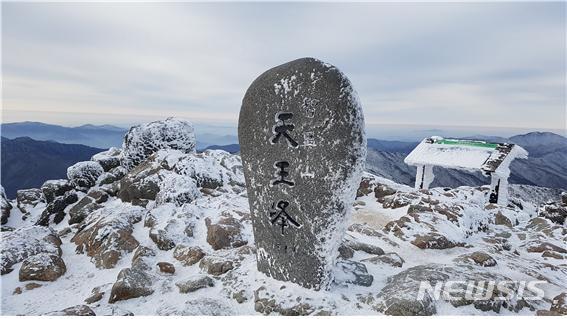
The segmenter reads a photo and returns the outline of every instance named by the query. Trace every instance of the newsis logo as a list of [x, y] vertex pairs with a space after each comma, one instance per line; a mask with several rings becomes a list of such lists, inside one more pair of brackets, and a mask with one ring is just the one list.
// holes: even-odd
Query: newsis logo
[[427, 281], [421, 281], [417, 297], [417, 301], [432, 298], [435, 300], [456, 301], [465, 299], [471, 301], [494, 300], [500, 300], [504, 301], [517, 299], [532, 300], [542, 300], [544, 297], [544, 291], [538, 285], [546, 284], [546, 281], [493, 281], [489, 280], [485, 281], [476, 281], [451, 281], [437, 282], [433, 285]]

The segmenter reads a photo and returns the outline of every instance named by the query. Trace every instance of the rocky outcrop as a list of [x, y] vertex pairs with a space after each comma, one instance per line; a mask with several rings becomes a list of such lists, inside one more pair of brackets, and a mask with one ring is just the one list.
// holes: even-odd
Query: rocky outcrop
[[94, 199], [88, 196], [85, 196], [74, 205], [70, 208], [69, 213], [70, 218], [69, 219], [69, 223], [70, 225], [82, 222], [86, 217], [94, 211], [103, 207], [101, 204], [96, 203]]
[[163, 170], [159, 165], [155, 163], [155, 157], [152, 157], [147, 160], [133, 169], [120, 180], [120, 189], [117, 196], [124, 202], [130, 202], [135, 205], [145, 206], [149, 200], [155, 200], [157, 195], [160, 190], [159, 186], [160, 180], [159, 172]]
[[64, 195], [68, 191], [72, 190], [73, 186], [65, 179], [61, 179], [57, 180], [48, 180], [41, 186], [41, 190], [43, 194], [43, 197], [47, 203], [51, 203], [56, 197]]
[[210, 256], [205, 256], [200, 260], [199, 267], [207, 272], [208, 274], [216, 276], [222, 275], [234, 268], [234, 265], [232, 261], [220, 257]]
[[130, 169], [141, 163], [158, 150], [179, 150], [187, 153], [195, 151], [196, 143], [193, 125], [190, 122], [173, 118], [169, 118], [163, 121], [159, 121], [138, 125], [130, 128], [124, 138], [121, 165]]
[[45, 315], [50, 316], [94, 316], [96, 315], [94, 311], [89, 307], [85, 305], [79, 305], [75, 306], [69, 307], [59, 311], [51, 312], [45, 314]]
[[37, 221], [35, 225], [48, 226], [52, 222], [58, 224], [64, 219], [66, 215], [65, 208], [70, 205], [78, 201], [78, 195], [73, 191], [69, 191], [61, 196], [56, 197], [45, 209]]
[[121, 150], [112, 146], [109, 150], [102, 152], [96, 154], [91, 157], [91, 161], [95, 161], [103, 168], [104, 172], [107, 172], [114, 168], [119, 167], [120, 163]]
[[33, 209], [43, 198], [43, 194], [41, 190], [36, 188], [31, 188], [33, 189], [28, 189], [18, 190], [16, 194], [17, 206], [23, 214], [23, 218], [25, 221], [30, 215], [32, 207]]
[[77, 189], [84, 190], [88, 189], [96, 184], [97, 180], [104, 172], [103, 168], [98, 162], [92, 161], [82, 161], [84, 162], [79, 162], [71, 166], [67, 169], [67, 175], [68, 179], [73, 186]]
[[334, 279], [336, 283], [343, 284], [351, 284], [368, 287], [371, 286], [374, 279], [373, 276], [368, 273], [366, 266], [362, 263], [354, 261], [348, 260], [339, 260], [336, 264], [335, 278]]
[[0, 257], [1, 273], [5, 274], [10, 272], [14, 269], [11, 267], [15, 264], [23, 261], [29, 257], [43, 253], [51, 254], [61, 256], [61, 248], [60, 250], [61, 241], [56, 232], [49, 228], [38, 226], [28, 226], [9, 232], [4, 232], [0, 233], [2, 241], [2, 245], [0, 245]]
[[154, 291], [152, 287], [152, 279], [148, 274], [141, 269], [137, 268], [126, 268], [121, 270], [116, 281], [111, 290], [111, 294], [108, 303], [114, 303], [118, 301], [141, 297], [151, 295]]
[[3, 225], [7, 223], [10, 216], [10, 212], [12, 208], [12, 206], [8, 200], [5, 193], [4, 188], [0, 186], [0, 204], [1, 224]]
[[[511, 286], [507, 288], [513, 290], [517, 287], [517, 282], [513, 282], [509, 278], [493, 273], [480, 271], [470, 266], [458, 266], [454, 267], [436, 264], [428, 264], [414, 267], [408, 269], [388, 278], [387, 284], [380, 292], [374, 305], [374, 309], [387, 315], [401, 315], [405, 316], [426, 315], [433, 315], [437, 313], [437, 303], [442, 301], [448, 302], [454, 307], [459, 307], [471, 305], [475, 308], [484, 311], [500, 312], [504, 308], [514, 311], [518, 311], [525, 307], [531, 306], [525, 300], [512, 298], [505, 292], [485, 284], [489, 280], [500, 282], [508, 281]], [[467, 287], [470, 283], [474, 284], [475, 294], [484, 298], [467, 297]], [[441, 285], [438, 297], [434, 291], [437, 284]], [[443, 285], [449, 281], [457, 283], [448, 287]]]
[[182, 245], [178, 245], [175, 249], [173, 253], [173, 257], [179, 261], [185, 266], [190, 266], [200, 261], [206, 254], [201, 248], [196, 246], [188, 247]]
[[80, 229], [70, 241], [77, 245], [76, 249], [77, 253], [86, 253], [94, 262], [97, 267], [102, 268], [113, 268], [121, 257], [123, 252], [130, 252], [137, 248], [139, 243], [132, 234], [133, 225], [141, 220], [143, 213], [141, 208], [130, 206], [125, 207], [117, 203], [116, 206], [106, 206], [90, 215], [81, 223]]
[[198, 277], [185, 280], [176, 283], [176, 285], [179, 289], [179, 293], [187, 293], [197, 291], [197, 290], [209, 287], [213, 287], [214, 283], [213, 279], [207, 276], [198, 276]]
[[221, 218], [217, 223], [212, 223], [208, 217], [205, 221], [207, 228], [207, 241], [211, 246], [215, 250], [226, 248], [233, 248], [242, 246], [247, 244], [247, 240], [244, 239], [242, 235], [242, 226], [240, 222], [234, 218], [230, 217]]
[[54, 281], [66, 273], [66, 266], [63, 260], [60, 256], [55, 254], [43, 253], [31, 256], [24, 260], [20, 269], [19, 276], [19, 281], [27, 281], [31, 280], [44, 281]]

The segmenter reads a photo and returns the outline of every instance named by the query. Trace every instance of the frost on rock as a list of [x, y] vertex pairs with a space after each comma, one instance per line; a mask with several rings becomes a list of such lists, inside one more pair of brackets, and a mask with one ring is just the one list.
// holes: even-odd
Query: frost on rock
[[91, 161], [97, 162], [101, 165], [105, 172], [107, 172], [112, 169], [119, 166], [120, 162], [121, 150], [112, 146], [109, 150], [101, 152], [96, 154], [91, 157]]
[[104, 172], [103, 168], [98, 162], [92, 161], [85, 161], [83, 162], [79, 162], [71, 166], [67, 170], [67, 176], [70, 182], [77, 188], [86, 189], [91, 187], [95, 185], [97, 180]]
[[150, 228], [149, 236], [161, 250], [169, 250], [180, 244], [189, 244], [193, 235], [193, 229], [195, 222], [195, 218], [194, 213], [187, 205], [179, 206], [172, 203], [166, 203], [150, 210], [146, 215], [144, 225]]
[[0, 232], [2, 241], [0, 258], [1, 272], [3, 274], [11, 272], [13, 270], [12, 266], [31, 256], [42, 253], [61, 255], [61, 251], [59, 247], [62, 243], [55, 232], [50, 228], [39, 226], [28, 226], [9, 232]]
[[8, 200], [3, 187], [1, 185], [0, 188], [0, 202], [1, 220], [1, 224], [3, 225], [7, 223], [10, 215], [10, 211], [12, 208], [12, 206]]
[[239, 157], [221, 150], [208, 150], [199, 154], [190, 154], [179, 158], [174, 167], [174, 171], [181, 175], [184, 175], [193, 178], [196, 182], [198, 187], [214, 189], [227, 185], [237, 185], [244, 186], [244, 180], [242, 174], [242, 165]]
[[159, 183], [159, 191], [156, 196], [156, 204], [173, 203], [179, 206], [185, 203], [189, 203], [201, 196], [201, 194], [195, 182], [190, 176], [180, 175], [173, 173], [165, 175]]
[[141, 220], [143, 216], [143, 209], [139, 207], [123, 204], [118, 201], [114, 201], [105, 207], [95, 211], [86, 217], [86, 218], [80, 225], [80, 229], [71, 240], [77, 245], [76, 249], [77, 253], [85, 253], [92, 258], [96, 266], [100, 268], [113, 268], [116, 264], [124, 252], [131, 252], [140, 244], [132, 234], [133, 229], [133, 225]]
[[155, 152], [159, 150], [179, 150], [188, 153], [195, 152], [196, 143], [193, 125], [187, 121], [174, 118], [169, 118], [163, 121], [157, 121], [132, 127], [128, 132], [124, 138], [122, 157], [122, 165], [129, 169], [139, 164]]

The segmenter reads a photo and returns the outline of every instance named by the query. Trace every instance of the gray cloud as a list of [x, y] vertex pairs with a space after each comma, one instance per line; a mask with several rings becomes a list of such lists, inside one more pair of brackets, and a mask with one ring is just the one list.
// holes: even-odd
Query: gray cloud
[[360, 95], [368, 123], [491, 126], [561, 129], [565, 127], [565, 3], [552, 3], [245, 3], [2, 3], [4, 120], [42, 120], [64, 124], [95, 123], [127, 123], [176, 115], [198, 122], [236, 123], [242, 95], [253, 79], [268, 68], [299, 57], [314, 56], [336, 65], [350, 77]]

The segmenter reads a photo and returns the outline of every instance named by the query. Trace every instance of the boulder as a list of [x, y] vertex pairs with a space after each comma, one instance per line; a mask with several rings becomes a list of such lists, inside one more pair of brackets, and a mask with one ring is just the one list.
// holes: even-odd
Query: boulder
[[108, 193], [107, 193], [101, 189], [96, 188], [90, 189], [86, 196], [93, 198], [96, 203], [101, 204], [107, 201], [109, 197]]
[[461, 245], [452, 241], [451, 241], [444, 236], [438, 233], [432, 232], [424, 235], [415, 235], [415, 239], [410, 242], [421, 249], [446, 249], [455, 247]]
[[188, 153], [195, 152], [196, 143], [193, 125], [190, 122], [173, 118], [139, 125], [131, 127], [124, 138], [121, 163], [125, 168], [130, 169], [140, 164], [156, 151], [161, 150], [179, 150]]
[[559, 314], [564, 316], [567, 315], [567, 293], [562, 293], [553, 298], [552, 303], [552, 307], [551, 305], [550, 311], [553, 311]]
[[1, 223], [2, 225], [6, 224], [8, 221], [12, 207], [12, 206], [8, 200], [3, 187], [0, 186], [0, 203]]
[[77, 244], [76, 253], [86, 253], [92, 260], [98, 268], [113, 268], [116, 264], [124, 252], [131, 252], [138, 247], [139, 243], [132, 234], [133, 228], [133, 224], [141, 221], [143, 213], [141, 208], [134, 206], [115, 206], [108, 205], [90, 214], [86, 218], [80, 225], [79, 230], [70, 241]]
[[494, 223], [497, 225], [503, 225], [511, 228], [513, 225], [509, 218], [505, 216], [500, 212], [497, 212], [495, 216]]
[[107, 172], [106, 172], [99, 177], [99, 185], [111, 184], [123, 178], [128, 172], [125, 168], [124, 168], [120, 166], [113, 168]]
[[122, 201], [141, 206], [145, 206], [149, 200], [155, 200], [157, 195], [160, 190], [159, 186], [160, 180], [159, 174], [163, 169], [154, 162], [155, 157], [150, 157], [144, 162], [133, 169], [120, 180], [120, 184], [118, 196]]
[[200, 261], [206, 254], [201, 248], [196, 246], [188, 247], [182, 245], [178, 245], [175, 249], [173, 253], [173, 257], [179, 261], [185, 266], [190, 266]]
[[242, 235], [242, 226], [240, 222], [234, 218], [228, 217], [219, 219], [218, 223], [213, 224], [209, 218], [205, 219], [205, 221], [207, 228], [207, 241], [211, 246], [215, 250], [226, 248], [233, 248], [242, 246], [247, 244], [247, 240], [244, 239]]
[[379, 247], [374, 245], [356, 241], [348, 241], [347, 240], [346, 245], [352, 249], [358, 251], [362, 251], [369, 254], [378, 255], [383, 255], [384, 253], [383, 249]]
[[163, 179], [159, 183], [159, 192], [157, 193], [155, 198], [158, 205], [166, 203], [173, 203], [178, 206], [181, 206], [186, 203], [190, 203], [201, 196], [201, 193], [197, 187], [197, 185], [191, 177], [173, 173], [171, 174], [166, 174]]
[[363, 259], [362, 262], [369, 262], [375, 264], [386, 264], [395, 267], [401, 268], [403, 265], [405, 261], [398, 254], [394, 252], [392, 252], [380, 256], [370, 257], [372, 258]]
[[26, 226], [10, 232], [1, 232], [0, 256], [1, 274], [9, 273], [13, 270], [12, 266], [26, 259], [31, 256], [43, 253], [53, 254], [61, 256], [61, 248], [60, 250], [61, 241], [56, 232], [50, 228], [39, 226]]
[[114, 303], [118, 301], [141, 297], [151, 295], [154, 291], [152, 287], [152, 280], [150, 276], [141, 269], [131, 268], [126, 268], [121, 270], [116, 281], [112, 287], [110, 297], [108, 303]]
[[83, 190], [88, 189], [96, 184], [97, 179], [104, 173], [102, 166], [98, 162], [92, 161], [82, 161], [84, 162], [79, 162], [71, 166], [67, 169], [67, 177], [70, 182], [75, 188]]
[[43, 197], [42, 191], [37, 188], [28, 189], [18, 190], [16, 194], [17, 205], [20, 210], [24, 216], [23, 218], [27, 218], [31, 212], [31, 209], [37, 205], [41, 201]]
[[212, 190], [225, 186], [236, 185], [245, 186], [242, 174], [242, 165], [239, 157], [220, 150], [206, 150], [204, 153], [188, 154], [184, 156], [177, 162], [173, 168], [176, 173], [180, 175], [189, 177], [195, 181], [197, 187]]
[[567, 218], [567, 206], [561, 206], [557, 204], [553, 203], [554, 204], [547, 204], [540, 208], [539, 212], [539, 216], [547, 219], [558, 225], [564, 225]]
[[154, 229], [152, 228], [149, 233], [149, 236], [151, 240], [155, 243], [160, 250], [164, 250], [166, 251], [174, 248], [175, 246], [175, 242], [169, 238], [168, 237], [166, 231], [161, 229]]
[[164, 273], [173, 274], [175, 273], [175, 268], [173, 264], [166, 262], [158, 262], [157, 265], [160, 271]]
[[[70, 191], [62, 195], [57, 197], [50, 203], [48, 205], [42, 213], [38, 220], [37, 219], [36, 225], [44, 226], [48, 226], [51, 221], [58, 225], [64, 218], [66, 214], [65, 212], [65, 208], [70, 205], [78, 201], [78, 196], [74, 191]], [[53, 216], [53, 219], [50, 217]]]
[[102, 300], [103, 297], [105, 293], [102, 288], [102, 286], [92, 288], [91, 295], [84, 300], [86, 304], [91, 304], [99, 301]]
[[233, 262], [229, 260], [219, 257], [209, 256], [205, 256], [200, 260], [199, 267], [204, 270], [209, 274], [216, 276], [222, 275], [223, 274], [234, 268]]
[[373, 280], [373, 276], [369, 274], [365, 265], [359, 262], [348, 260], [339, 260], [336, 264], [336, 268], [334, 280], [338, 283], [354, 284], [356, 285], [368, 287], [372, 285]]
[[477, 251], [472, 253], [459, 256], [455, 261], [460, 262], [458, 261], [467, 263], [471, 262], [477, 265], [485, 267], [492, 267], [496, 265], [497, 263], [495, 259], [493, 257], [486, 253], [481, 251]]
[[120, 160], [121, 150], [112, 146], [109, 150], [101, 152], [96, 154], [91, 157], [91, 161], [94, 161], [100, 164], [104, 171], [107, 172], [116, 167], [120, 166]]
[[47, 203], [51, 203], [56, 197], [64, 195], [68, 191], [73, 189], [73, 187], [68, 181], [64, 179], [58, 180], [48, 180], [41, 186], [41, 190], [43, 194], [43, 198], [45, 199]]
[[63, 275], [66, 271], [66, 266], [62, 258], [55, 254], [42, 253], [32, 256], [31, 256], [24, 260], [20, 269], [19, 276], [19, 281], [27, 281], [31, 280], [44, 281], [54, 281]]
[[103, 207], [103, 206], [94, 202], [94, 199], [88, 196], [85, 196], [72, 207], [70, 208], [69, 213], [70, 218], [69, 219], [69, 223], [70, 225], [82, 222], [86, 217], [94, 211]]
[[196, 291], [200, 289], [214, 286], [214, 280], [208, 276], [197, 276], [199, 277], [192, 278], [182, 281], [176, 283], [176, 285], [179, 289], [179, 293], [187, 293]]
[[[510, 298], [505, 291], [500, 291], [489, 285], [485, 285], [486, 281], [501, 282], [508, 282], [511, 286], [507, 288], [513, 290], [518, 288], [518, 283], [508, 278], [498, 274], [478, 270], [472, 266], [462, 265], [453, 267], [440, 264], [426, 264], [410, 268], [388, 278], [386, 286], [377, 294], [373, 308], [378, 311], [387, 315], [400, 316], [418, 316], [433, 315], [437, 313], [437, 303], [439, 299], [435, 294], [437, 283], [441, 288], [438, 292], [441, 299], [447, 295], [451, 296], [448, 301], [454, 307], [459, 307], [471, 305], [475, 308], [484, 311], [500, 312], [503, 307], [513, 311], [519, 311], [522, 307], [529, 306], [525, 300]], [[483, 298], [467, 298], [467, 285], [471, 282], [475, 284], [475, 294]], [[456, 283], [451, 285], [443, 285], [448, 282]]]
[[69, 307], [59, 311], [51, 312], [45, 314], [45, 315], [50, 316], [96, 316], [95, 312], [89, 307], [85, 305], [79, 305], [75, 306]]

